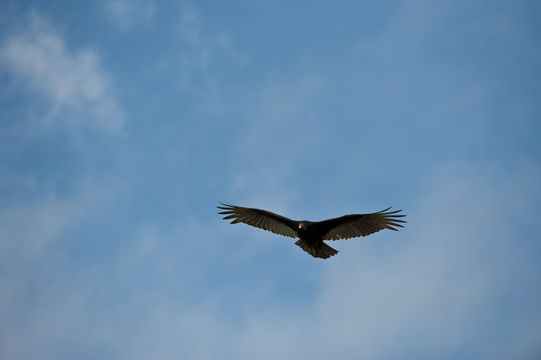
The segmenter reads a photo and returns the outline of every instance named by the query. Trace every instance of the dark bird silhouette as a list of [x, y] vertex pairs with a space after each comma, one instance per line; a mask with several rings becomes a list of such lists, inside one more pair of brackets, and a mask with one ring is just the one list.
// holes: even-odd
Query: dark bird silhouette
[[225, 220], [232, 219], [231, 224], [240, 222], [285, 236], [300, 239], [294, 243], [316, 258], [329, 258], [339, 252], [323, 242], [325, 240], [338, 240], [366, 236], [384, 229], [388, 229], [397, 231], [397, 227], [403, 227], [404, 220], [399, 219], [407, 215], [397, 214], [403, 210], [389, 211], [391, 207], [375, 213], [363, 214], [352, 214], [317, 222], [305, 221], [296, 221], [268, 211], [259, 209], [242, 207], [224, 203], [216, 207], [224, 211], [218, 213], [224, 215]]

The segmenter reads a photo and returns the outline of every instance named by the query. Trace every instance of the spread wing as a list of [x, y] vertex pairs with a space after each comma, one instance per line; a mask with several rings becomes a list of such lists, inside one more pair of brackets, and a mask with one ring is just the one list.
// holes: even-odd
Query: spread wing
[[397, 227], [403, 227], [402, 223], [406, 223], [406, 221], [399, 219], [407, 215], [397, 214], [403, 210], [389, 211], [391, 207], [375, 213], [365, 214], [353, 214], [327, 220], [317, 223], [319, 230], [323, 235], [322, 240], [337, 240], [365, 236], [379, 231], [383, 229], [388, 229], [397, 231]]
[[269, 211], [259, 209], [236, 206], [229, 204], [219, 203], [223, 206], [217, 206], [218, 209], [225, 210], [218, 213], [225, 215], [223, 219], [234, 219], [230, 222], [233, 224], [240, 222], [272, 232], [277, 234], [294, 238], [297, 238], [296, 223], [295, 221]]

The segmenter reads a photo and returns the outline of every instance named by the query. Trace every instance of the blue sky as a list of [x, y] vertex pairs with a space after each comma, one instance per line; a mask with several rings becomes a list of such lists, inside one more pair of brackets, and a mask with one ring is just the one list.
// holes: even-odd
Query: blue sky
[[[541, 256], [540, 230], [541, 171], [540, 120], [541, 8], [536, 1], [383, 1], [379, 2], [205, 1], [102, 0], [82, 3], [67, 1], [4, 1], [0, 7], [0, 357], [4, 359], [214, 359], [219, 358], [374, 359], [533, 359], [541, 356]], [[332, 244], [341, 253], [327, 261], [310, 257], [288, 239], [242, 225], [230, 226], [216, 215], [217, 200], [268, 209], [296, 219], [318, 220], [343, 214], [377, 211], [391, 205], [408, 213], [408, 227], [397, 233], [388, 231]]]

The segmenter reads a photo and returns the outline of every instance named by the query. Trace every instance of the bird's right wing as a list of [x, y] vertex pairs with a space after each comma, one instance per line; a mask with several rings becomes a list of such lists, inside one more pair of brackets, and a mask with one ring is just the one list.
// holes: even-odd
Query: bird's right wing
[[366, 236], [384, 229], [397, 230], [397, 227], [403, 227], [402, 223], [407, 222], [399, 218], [407, 216], [399, 213], [401, 210], [392, 211], [389, 208], [375, 213], [365, 214], [353, 214], [327, 220], [316, 223], [319, 230], [323, 235], [323, 240], [337, 240], [357, 237]]
[[232, 219], [231, 223], [234, 224], [240, 222], [272, 232], [281, 235], [293, 238], [297, 238], [296, 223], [295, 221], [269, 211], [259, 209], [236, 206], [229, 204], [219, 203], [223, 206], [217, 206], [218, 209], [225, 210], [218, 213], [225, 215], [223, 220]]

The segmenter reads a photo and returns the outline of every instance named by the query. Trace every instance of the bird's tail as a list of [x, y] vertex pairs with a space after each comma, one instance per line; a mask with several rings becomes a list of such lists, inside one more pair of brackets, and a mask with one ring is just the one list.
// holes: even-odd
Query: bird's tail
[[309, 244], [305, 241], [303, 239], [299, 239], [295, 244], [297, 245], [314, 257], [326, 259], [332, 257], [339, 252], [326, 244], [322, 242], [320, 244], [314, 245]]

